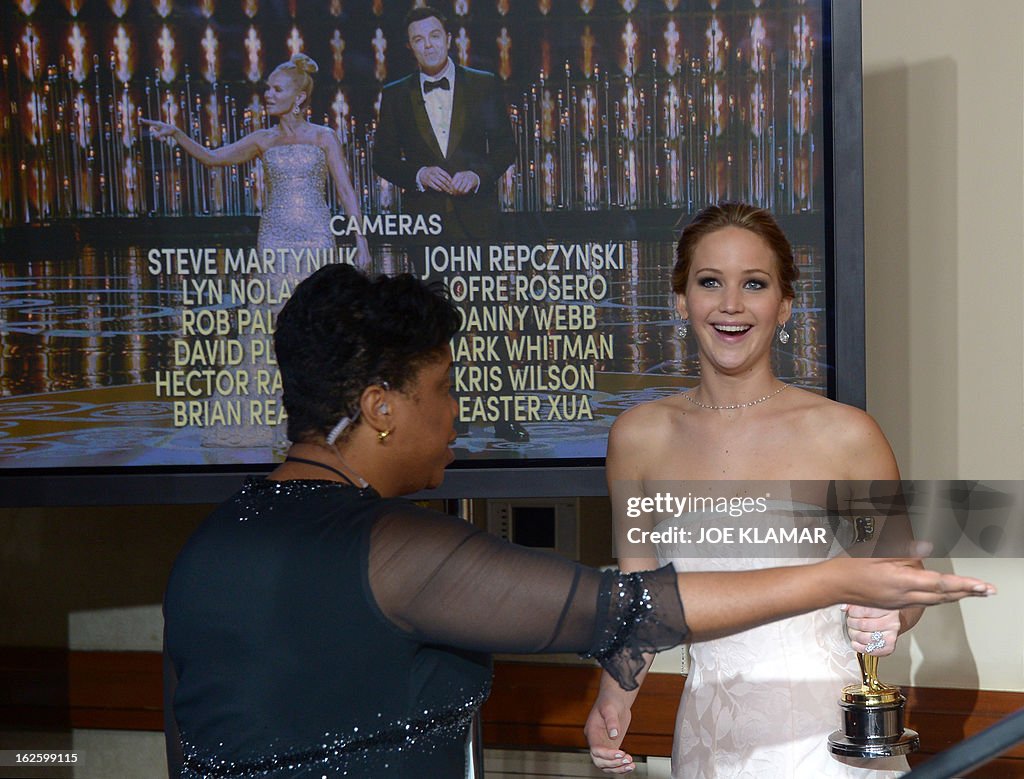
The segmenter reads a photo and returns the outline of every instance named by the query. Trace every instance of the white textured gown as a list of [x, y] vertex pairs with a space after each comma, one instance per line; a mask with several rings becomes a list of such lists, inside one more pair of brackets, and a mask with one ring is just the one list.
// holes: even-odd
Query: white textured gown
[[[277, 252], [271, 272], [249, 274], [248, 278], [260, 282], [275, 302], [268, 305], [246, 307], [267, 309], [275, 318], [283, 304], [279, 299], [286, 284], [289, 294], [309, 273], [308, 257], [316, 261], [330, 262], [336, 243], [330, 228], [331, 213], [326, 198], [328, 167], [324, 150], [317, 145], [301, 143], [272, 146], [261, 157], [266, 188], [257, 241], [257, 253], [262, 258], [269, 249]], [[202, 430], [201, 442], [204, 447], [262, 449], [280, 454], [288, 447], [285, 423], [274, 427], [244, 423], [240, 424], [224, 424]], [[226, 398], [246, 403], [256, 396], [251, 390], [258, 386], [257, 369], [273, 370], [275, 366], [266, 362], [256, 365], [247, 357], [240, 370], [247, 372], [250, 392]], [[269, 340], [270, 334], [243, 333], [236, 336], [248, 356], [251, 352], [253, 340]], [[270, 396], [280, 404], [280, 391]], [[282, 257], [278, 250], [287, 250]], [[300, 259], [297, 263], [293, 251]]]
[[337, 243], [330, 229], [331, 214], [326, 199], [328, 169], [325, 151], [319, 146], [304, 143], [273, 146], [265, 151], [262, 156], [266, 186], [265, 203], [261, 217], [257, 245], [260, 254], [267, 249], [314, 250], [332, 250]]
[[[910, 769], [904, 757], [855, 761], [833, 757], [827, 748], [827, 736], [840, 726], [839, 696], [844, 685], [858, 682], [860, 676], [856, 655], [848, 642], [842, 613], [837, 606], [751, 629], [733, 636], [690, 645], [690, 671], [677, 716], [672, 759], [673, 779], [822, 779], [826, 778], [889, 779]], [[659, 545], [659, 564], [672, 563], [677, 571], [741, 570], [808, 563], [808, 559], [770, 557], [737, 557], [735, 548], [698, 546]], [[827, 518], [797, 518], [791, 508], [809, 508], [820, 514], [816, 507], [779, 503], [769, 505], [772, 527], [828, 525]], [[658, 524], [659, 531], [675, 524], [697, 532], [700, 525], [722, 527], [736, 524], [736, 520], [715, 514], [687, 514]], [[820, 557], [831, 553], [826, 546]]]

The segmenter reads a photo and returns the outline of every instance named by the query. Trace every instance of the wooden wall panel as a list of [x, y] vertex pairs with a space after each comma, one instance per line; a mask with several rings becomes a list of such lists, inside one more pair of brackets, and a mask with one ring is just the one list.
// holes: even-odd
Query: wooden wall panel
[[[582, 729], [598, 687], [599, 672], [596, 668], [522, 663], [498, 663], [495, 669], [494, 691], [483, 709], [484, 738], [486, 746], [516, 748], [586, 748]], [[906, 725], [921, 734], [922, 750], [909, 758], [913, 766], [987, 727], [1024, 706], [1024, 693], [919, 687], [904, 689], [908, 699]], [[660, 674], [648, 677], [634, 707], [628, 743], [631, 753], [664, 756], [670, 755], [675, 714], [684, 681], [682, 676]], [[973, 779], [1024, 779], [1024, 742], [969, 776]]]
[[[65, 731], [72, 728], [159, 731], [162, 727], [161, 659], [158, 653], [118, 652], [71, 652], [61, 649], [0, 647], [0, 729]], [[582, 729], [599, 686], [599, 670], [593, 667], [508, 662], [496, 662], [493, 692], [482, 711], [485, 746], [501, 748], [582, 749], [586, 747]], [[905, 689], [908, 698], [907, 725], [921, 733], [922, 751], [910, 757], [913, 766], [1024, 707], [1024, 693], [919, 687]], [[681, 676], [659, 674], [648, 677], [634, 707], [628, 747], [635, 755], [670, 755], [675, 714], [684, 681]], [[1019, 744], [997, 760], [969, 775], [973, 779], [1024, 779], [1024, 744]]]

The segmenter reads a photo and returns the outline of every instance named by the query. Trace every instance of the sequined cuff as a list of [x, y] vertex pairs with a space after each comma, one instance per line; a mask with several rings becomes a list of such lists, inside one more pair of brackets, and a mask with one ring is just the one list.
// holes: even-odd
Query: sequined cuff
[[602, 583], [598, 612], [598, 623], [592, 648], [581, 657], [596, 659], [624, 690], [634, 690], [638, 685], [637, 676], [645, 666], [644, 654], [668, 649], [685, 641], [688, 634], [683, 608], [678, 591], [676, 573], [670, 564], [658, 570], [627, 574], [616, 571], [607, 572]]

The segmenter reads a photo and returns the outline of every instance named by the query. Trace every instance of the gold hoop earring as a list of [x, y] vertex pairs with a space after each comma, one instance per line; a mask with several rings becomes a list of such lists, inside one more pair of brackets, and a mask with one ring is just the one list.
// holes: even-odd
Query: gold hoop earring
[[378, 432], [377, 436], [379, 444], [383, 444], [391, 433], [391, 430], [383, 430]]

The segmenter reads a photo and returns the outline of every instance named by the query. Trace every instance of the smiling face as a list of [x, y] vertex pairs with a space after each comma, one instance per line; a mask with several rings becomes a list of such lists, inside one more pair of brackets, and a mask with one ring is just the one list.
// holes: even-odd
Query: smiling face
[[417, 62], [419, 68], [426, 76], [434, 76], [441, 72], [447, 64], [448, 53], [451, 42], [451, 35], [446, 32], [441, 21], [435, 17], [428, 17], [409, 24], [407, 31], [408, 35], [408, 44]]
[[451, 376], [452, 356], [450, 347], [445, 346], [435, 358], [425, 363], [403, 390], [395, 392], [391, 410], [394, 425], [395, 459], [394, 469], [402, 474], [406, 482], [400, 495], [439, 486], [443, 480], [445, 468], [454, 458], [451, 448], [456, 436], [453, 425], [457, 411], [456, 401], [451, 394]]
[[290, 113], [297, 102], [300, 106], [300, 110], [304, 106], [306, 95], [298, 90], [296, 80], [281, 70], [275, 70], [267, 80], [267, 88], [264, 95], [268, 114], [272, 116], [279, 116]]
[[739, 375], [769, 364], [771, 346], [777, 326], [786, 322], [791, 312], [792, 298], [783, 297], [776, 257], [766, 242], [752, 231], [730, 226], [711, 233], [700, 239], [695, 248], [684, 294], [677, 295], [677, 308], [682, 318], [689, 320], [697, 341], [703, 370], [712, 369], [719, 373]]

